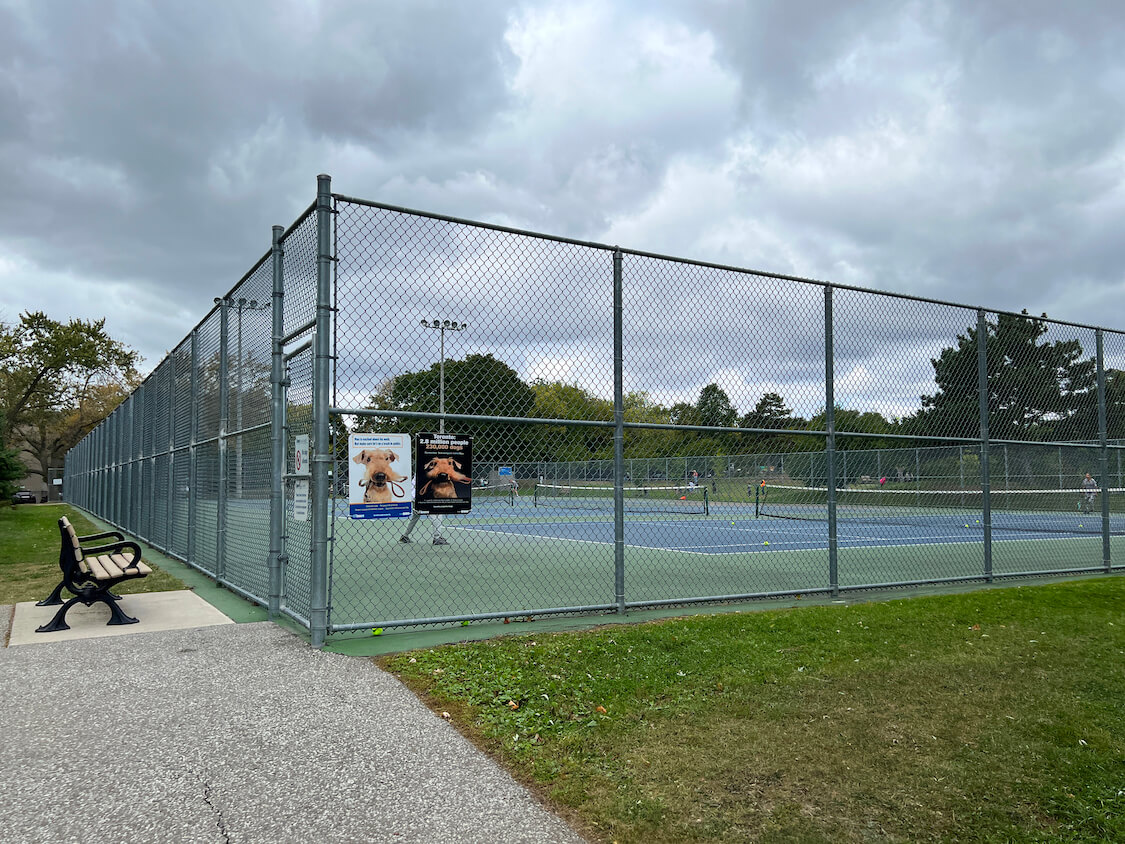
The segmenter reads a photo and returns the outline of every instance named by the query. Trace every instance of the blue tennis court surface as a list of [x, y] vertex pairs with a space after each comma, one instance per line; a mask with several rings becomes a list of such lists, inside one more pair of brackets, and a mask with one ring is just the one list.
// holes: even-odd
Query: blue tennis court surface
[[[713, 517], [675, 521], [632, 519], [626, 521], [624, 542], [631, 547], [669, 550], [703, 555], [827, 548], [827, 526], [817, 522], [790, 522], [760, 519], [734, 520]], [[842, 523], [838, 526], [837, 546], [846, 548], [938, 545], [983, 542], [983, 528], [976, 524], [954, 528], [948, 525], [903, 526]], [[611, 544], [615, 541], [613, 520], [539, 521], [460, 525], [450, 519], [448, 528], [554, 541]], [[1090, 532], [1076, 527], [1073, 532], [1030, 533], [1025, 530], [993, 529], [993, 542], [1035, 539], [1045, 540], [1088, 537]]]

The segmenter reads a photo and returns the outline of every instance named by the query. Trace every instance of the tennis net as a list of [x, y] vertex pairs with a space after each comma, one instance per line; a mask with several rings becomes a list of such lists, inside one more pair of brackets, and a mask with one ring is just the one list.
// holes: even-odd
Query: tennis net
[[[709, 511], [709, 501], [707, 489], [701, 486], [685, 486], [663, 487], [634, 486], [623, 488], [624, 511], [630, 513], [672, 513], [690, 515], [707, 515]], [[567, 509], [577, 509], [613, 512], [615, 487], [611, 486], [578, 486], [537, 484], [534, 493], [534, 506]]]
[[477, 486], [472, 487], [472, 498], [473, 504], [493, 504], [514, 505], [515, 490], [511, 484], [493, 484], [495, 485]]
[[[1022, 490], [991, 490], [990, 495], [991, 522], [993, 529], [1047, 533], [1098, 534], [1102, 532], [1102, 494], [1110, 495], [1110, 532], [1114, 535], [1125, 534], [1125, 489], [1098, 490], [1092, 494], [1080, 489]], [[845, 488], [836, 490], [836, 513], [838, 522], [857, 522], [874, 524], [983, 529], [984, 493], [980, 490], [859, 489]], [[817, 521], [828, 521], [828, 489], [816, 487], [766, 486], [761, 489], [755, 511], [757, 517]]]

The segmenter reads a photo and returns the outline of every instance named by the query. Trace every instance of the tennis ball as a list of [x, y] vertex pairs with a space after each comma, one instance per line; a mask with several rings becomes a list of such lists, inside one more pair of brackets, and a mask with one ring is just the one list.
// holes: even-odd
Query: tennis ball
[[966, 527], [969, 527], [969, 525], [967, 524], [963, 525]]
[[762, 545], [768, 546], [770, 542], [766, 541], [762, 543], [764, 544]]
[[732, 526], [736, 523], [733, 521], [731, 521], [731, 524]]
[[469, 626], [470, 622], [468, 620], [464, 620], [461, 622], [461, 626]]
[[372, 631], [372, 635], [374, 636], [378, 636], [382, 634], [383, 632], [383, 628], [373, 628]]

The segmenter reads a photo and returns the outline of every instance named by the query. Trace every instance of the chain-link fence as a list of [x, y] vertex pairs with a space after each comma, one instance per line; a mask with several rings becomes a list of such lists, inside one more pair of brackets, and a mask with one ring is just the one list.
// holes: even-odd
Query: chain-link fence
[[[286, 232], [275, 230], [275, 245], [117, 411], [68, 455], [65, 490], [71, 500], [309, 627], [315, 645], [332, 632], [562, 613], [622, 612], [637, 607], [918, 584], [1114, 570], [1124, 542], [1125, 334], [1102, 329], [654, 255], [415, 212], [331, 194], [324, 176], [316, 204]], [[417, 462], [419, 435], [437, 432], [471, 444], [471, 471], [442, 475]], [[381, 506], [438, 484], [472, 509], [408, 519], [410, 508]], [[407, 443], [404, 459], [375, 473], [354, 444], [366, 436]]]

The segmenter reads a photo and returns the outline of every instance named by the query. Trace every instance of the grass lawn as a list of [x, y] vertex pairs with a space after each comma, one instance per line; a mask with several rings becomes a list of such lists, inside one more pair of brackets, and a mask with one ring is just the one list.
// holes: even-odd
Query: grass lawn
[[379, 660], [595, 840], [630, 842], [689, 841], [1125, 841], [1125, 579], [1120, 576], [871, 603], [693, 617], [582, 632], [520, 636], [407, 652]]
[[[38, 505], [0, 506], [0, 604], [11, 604], [44, 599], [59, 581], [61, 576], [59, 565], [60, 535], [56, 521], [64, 515], [68, 517], [79, 535], [93, 534], [102, 531], [78, 511], [66, 505]], [[176, 590], [185, 588], [184, 583], [156, 567], [148, 577], [125, 581], [113, 588], [115, 592], [122, 594]]]

